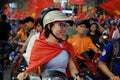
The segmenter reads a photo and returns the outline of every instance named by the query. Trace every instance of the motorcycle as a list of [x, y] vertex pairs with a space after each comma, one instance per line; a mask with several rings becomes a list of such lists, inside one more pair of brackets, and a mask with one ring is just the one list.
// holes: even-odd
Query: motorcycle
[[[26, 61], [23, 55], [24, 54], [20, 54], [20, 52], [15, 58], [12, 65], [11, 76], [11, 80], [17, 80], [17, 75], [22, 72], [24, 72], [27, 68], [28, 66]], [[41, 74], [40, 76], [33, 74], [29, 74], [27, 78], [24, 80], [42, 80], [41, 78]], [[57, 75], [57, 72], [54, 73], [54, 71], [49, 77], [48, 75], [48, 80], [54, 80], [53, 78], [54, 78], [54, 75]], [[46, 74], [42, 75], [45, 76], [45, 75]], [[58, 77], [60, 76], [59, 74]], [[66, 79], [61, 79], [64, 80]], [[55, 79], [55, 80], [56, 80], [58, 79]], [[51, 78], [51, 76], [52, 76], [52, 77]]]
[[[18, 80], [17, 77], [18, 74], [25, 71], [26, 70], [28, 66], [26, 61], [24, 57], [23, 58], [23, 54], [19, 53], [18, 52], [18, 56], [17, 54], [12, 64], [11, 74], [11, 78], [9, 79], [14, 80]], [[32, 74], [31, 74], [24, 80], [40, 80], [40, 77]]]
[[[11, 44], [15, 46], [10, 46], [11, 54], [10, 53], [9, 58], [11, 61], [12, 65], [11, 69], [11, 73], [10, 80], [18, 80], [17, 77], [18, 74], [25, 71], [27, 68], [27, 63], [25, 59], [24, 58], [22, 53], [19, 53], [19, 51], [22, 47], [23, 46], [23, 42], [18, 42], [18, 44]], [[25, 79], [28, 80], [30, 79]]]
[[[26, 61], [24, 57], [23, 58], [23, 54], [19, 53], [15, 58], [12, 65], [11, 74], [11, 80], [17, 80], [17, 75], [22, 72], [24, 72], [27, 68], [28, 66]], [[93, 76], [93, 73], [91, 76], [91, 72], [92, 73], [90, 69], [91, 68], [95, 69], [93, 68], [94, 66], [93, 65], [89, 64], [90, 65], [91, 65], [90, 67], [89, 65], [89, 69], [87, 66], [86, 68], [85, 65], [81, 64], [83, 66], [84, 66], [84, 68], [81, 67], [81, 69], [77, 75], [76, 73], [76, 76], [80, 76], [80, 77], [84, 79], [82, 80], [94, 80], [93, 77], [92, 78], [90, 77]], [[41, 76], [37, 76], [33, 74], [32, 74], [28, 75], [28, 77], [24, 80], [41, 80]], [[49, 80], [52, 80], [54, 76], [53, 77], [49, 77], [48, 76]]]
[[[98, 63], [98, 57], [99, 55], [98, 54], [94, 54], [94, 52], [90, 50], [88, 51], [86, 51], [82, 53], [82, 57], [83, 55], [84, 59], [82, 59], [78, 57], [76, 57], [76, 62], [77, 60], [78, 65], [80, 68], [79, 74], [78, 72], [76, 75], [77, 76], [78, 76], [84, 80], [95, 80], [96, 71]], [[90, 56], [93, 55], [95, 56]], [[89, 54], [90, 54], [90, 55], [89, 56]]]
[[9, 52], [9, 59], [12, 63], [13, 62], [15, 57], [19, 52], [19, 51], [22, 47], [23, 46], [23, 42], [18, 42], [17, 44], [13, 43], [10, 43], [8, 50]]
[[[101, 54], [96, 54], [95, 52], [90, 49], [89, 50], [84, 52], [81, 54], [84, 59], [82, 59], [78, 57], [76, 57], [76, 60], [80, 68], [79, 74], [78, 72], [76, 75], [77, 76], [78, 76], [82, 78], [84, 80], [98, 80], [96, 76], [97, 72], [97, 69], [99, 68], [97, 68], [100, 55]], [[109, 35], [107, 34], [103, 34], [101, 37], [101, 42], [96, 44], [95, 45], [102, 51], [104, 51], [104, 48], [106, 45], [107, 44]]]

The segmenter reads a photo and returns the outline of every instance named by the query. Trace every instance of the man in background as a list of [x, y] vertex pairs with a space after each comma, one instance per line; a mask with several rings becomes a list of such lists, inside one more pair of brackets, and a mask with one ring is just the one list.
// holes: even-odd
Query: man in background
[[[7, 16], [5, 14], [1, 14], [1, 18], [0, 19], [1, 19], [0, 26], [0, 64], [2, 69], [0, 69], [2, 71], [8, 67], [6, 65], [7, 61], [7, 49], [8, 45], [7, 47], [8, 44], [9, 36], [11, 32], [11, 26], [6, 22], [7, 18]], [[3, 80], [3, 75], [0, 75], [0, 80]]]

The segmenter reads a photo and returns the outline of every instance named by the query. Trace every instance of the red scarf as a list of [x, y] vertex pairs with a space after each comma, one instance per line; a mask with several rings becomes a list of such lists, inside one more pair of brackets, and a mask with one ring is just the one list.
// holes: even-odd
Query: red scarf
[[52, 59], [59, 54], [61, 54], [59, 53], [63, 50], [69, 51], [67, 52], [71, 54], [70, 55], [73, 57], [74, 61], [75, 61], [74, 57], [75, 58], [74, 52], [72, 46], [73, 45], [71, 45], [67, 42], [66, 41], [62, 41], [62, 48], [57, 44], [51, 43], [46, 41], [45, 38], [44, 34], [45, 30], [41, 33], [41, 34], [39, 39], [35, 41], [34, 45], [32, 49], [31, 55], [28, 68], [26, 71], [26, 72], [30, 72], [36, 69], [37, 69], [38, 66], [42, 66], [44, 64], [48, 62]]

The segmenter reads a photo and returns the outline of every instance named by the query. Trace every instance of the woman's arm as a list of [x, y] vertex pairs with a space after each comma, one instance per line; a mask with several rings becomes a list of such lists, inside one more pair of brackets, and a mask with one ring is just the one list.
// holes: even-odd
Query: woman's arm
[[78, 75], [78, 77], [74, 74], [79, 73], [76, 67], [74, 62], [73, 61], [72, 57], [70, 56], [69, 64], [67, 65], [69, 65], [69, 69], [71, 73], [72, 77], [76, 78], [77, 80], [81, 80], [81, 79]]
[[105, 63], [100, 61], [98, 65], [98, 66], [100, 69], [100, 71], [101, 69], [103, 73], [111, 79], [109, 80], [120, 80], [120, 78], [119, 77], [114, 75], [108, 68]]
[[17, 77], [18, 80], [23, 80], [27, 78], [28, 74], [25, 72], [21, 72], [23, 73], [19, 73]]

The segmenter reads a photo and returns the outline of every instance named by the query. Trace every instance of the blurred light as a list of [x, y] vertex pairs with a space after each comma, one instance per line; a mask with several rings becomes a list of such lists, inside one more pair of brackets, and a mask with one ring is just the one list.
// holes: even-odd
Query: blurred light
[[9, 4], [11, 8], [17, 8], [17, 3], [11, 3]]
[[62, 12], [66, 14], [72, 14], [73, 13], [72, 10], [63, 10]]

